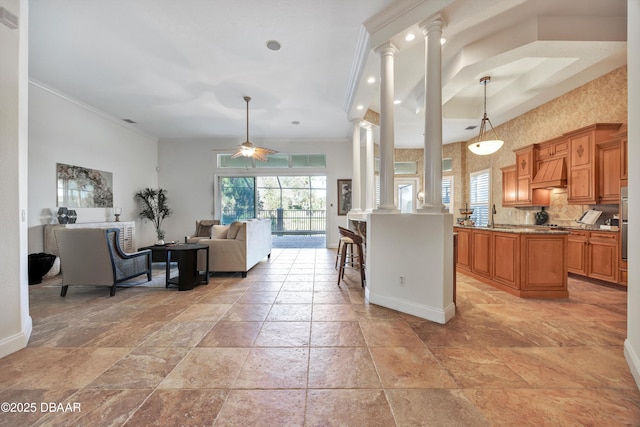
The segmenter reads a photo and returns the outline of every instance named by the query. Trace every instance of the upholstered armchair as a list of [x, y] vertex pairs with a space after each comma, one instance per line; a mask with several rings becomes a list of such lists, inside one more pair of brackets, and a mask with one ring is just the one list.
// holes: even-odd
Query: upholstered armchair
[[114, 297], [117, 284], [143, 274], [147, 274], [147, 280], [151, 280], [151, 250], [145, 250], [134, 253], [124, 253], [119, 245], [119, 229], [62, 228], [55, 231], [60, 257], [62, 276], [61, 298], [65, 296], [70, 285], [106, 285], [111, 287], [110, 295]]

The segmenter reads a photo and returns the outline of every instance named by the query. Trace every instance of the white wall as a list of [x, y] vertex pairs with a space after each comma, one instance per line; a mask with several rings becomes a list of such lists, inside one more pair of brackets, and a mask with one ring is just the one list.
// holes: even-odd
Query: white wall
[[629, 207], [631, 221], [629, 227], [628, 298], [627, 339], [625, 343], [625, 356], [636, 381], [640, 386], [640, 262], [640, 220], [640, 216], [635, 213], [640, 211], [640, 170], [635, 165], [640, 156], [640, 123], [637, 119], [640, 115], [640, 58], [637, 54], [640, 50], [640, 0], [628, 0], [627, 12], [628, 16], [628, 44], [627, 48], [628, 56], [628, 117], [633, 119], [628, 120], [628, 147], [629, 171], [628, 175]]
[[27, 97], [28, 65], [28, 0], [0, 0], [0, 5], [10, 12], [20, 17], [18, 29], [12, 29], [0, 24], [0, 50], [2, 57], [0, 64], [0, 176], [2, 201], [0, 205], [0, 221], [3, 225], [3, 234], [4, 244], [0, 245], [0, 270], [2, 277], [0, 284], [0, 356], [4, 356], [25, 347], [31, 333], [32, 325], [28, 304], [27, 252], [27, 225], [22, 216], [27, 210], [26, 186], [27, 180], [27, 143], [28, 101]]
[[163, 140], [159, 142], [159, 185], [168, 191], [168, 201], [175, 214], [165, 220], [163, 227], [166, 232], [166, 240], [181, 240], [195, 231], [195, 221], [199, 219], [215, 218], [214, 182], [219, 174], [233, 176], [264, 174], [316, 175], [323, 174], [327, 176], [327, 245], [336, 247], [338, 239], [337, 226], [347, 226], [347, 216], [337, 216], [337, 179], [352, 179], [352, 146], [349, 139], [325, 141], [314, 140], [294, 141], [252, 141], [255, 145], [268, 147], [287, 154], [302, 153], [324, 153], [326, 157], [326, 169], [217, 169], [216, 154], [211, 148], [235, 148], [242, 139], [242, 134], [238, 138], [224, 140], [192, 141]]
[[[152, 232], [147, 235], [137, 215], [138, 207], [133, 197], [135, 192], [143, 188], [157, 186], [157, 139], [143, 134], [128, 125], [80, 103], [33, 83], [29, 87], [29, 200], [29, 253], [41, 252], [43, 248], [43, 224], [56, 223], [56, 163], [63, 163], [111, 172], [113, 176], [114, 205], [124, 209], [120, 220], [129, 221], [136, 220], [136, 246], [152, 243], [155, 239]], [[77, 208], [78, 223], [112, 221], [114, 217], [111, 208]]]

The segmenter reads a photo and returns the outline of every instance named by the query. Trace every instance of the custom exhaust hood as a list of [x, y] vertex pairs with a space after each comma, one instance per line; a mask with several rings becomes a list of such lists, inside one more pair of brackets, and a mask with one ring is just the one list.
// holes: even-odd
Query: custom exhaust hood
[[558, 158], [542, 161], [538, 167], [538, 171], [530, 184], [531, 188], [542, 188], [565, 187], [567, 186], [567, 170], [565, 160], [564, 158]]

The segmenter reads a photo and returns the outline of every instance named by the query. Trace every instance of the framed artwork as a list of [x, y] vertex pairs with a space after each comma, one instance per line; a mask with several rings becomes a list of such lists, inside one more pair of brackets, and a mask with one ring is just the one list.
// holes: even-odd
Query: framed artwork
[[71, 165], [56, 163], [57, 187], [57, 206], [71, 208], [86, 208], [113, 207], [113, 173]]
[[346, 215], [351, 210], [352, 202], [352, 179], [337, 179], [338, 189], [338, 215]]

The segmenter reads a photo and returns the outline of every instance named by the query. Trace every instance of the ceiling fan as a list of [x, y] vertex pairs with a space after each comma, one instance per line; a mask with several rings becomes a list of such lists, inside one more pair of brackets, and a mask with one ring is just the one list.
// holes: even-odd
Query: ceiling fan
[[267, 161], [267, 155], [277, 153], [278, 151], [267, 148], [254, 146], [249, 140], [249, 102], [252, 98], [248, 96], [244, 96], [243, 100], [244, 99], [247, 105], [246, 106], [247, 111], [246, 118], [246, 135], [247, 133], [246, 141], [239, 145], [237, 151], [230, 158], [244, 157], [253, 158], [260, 161]]

